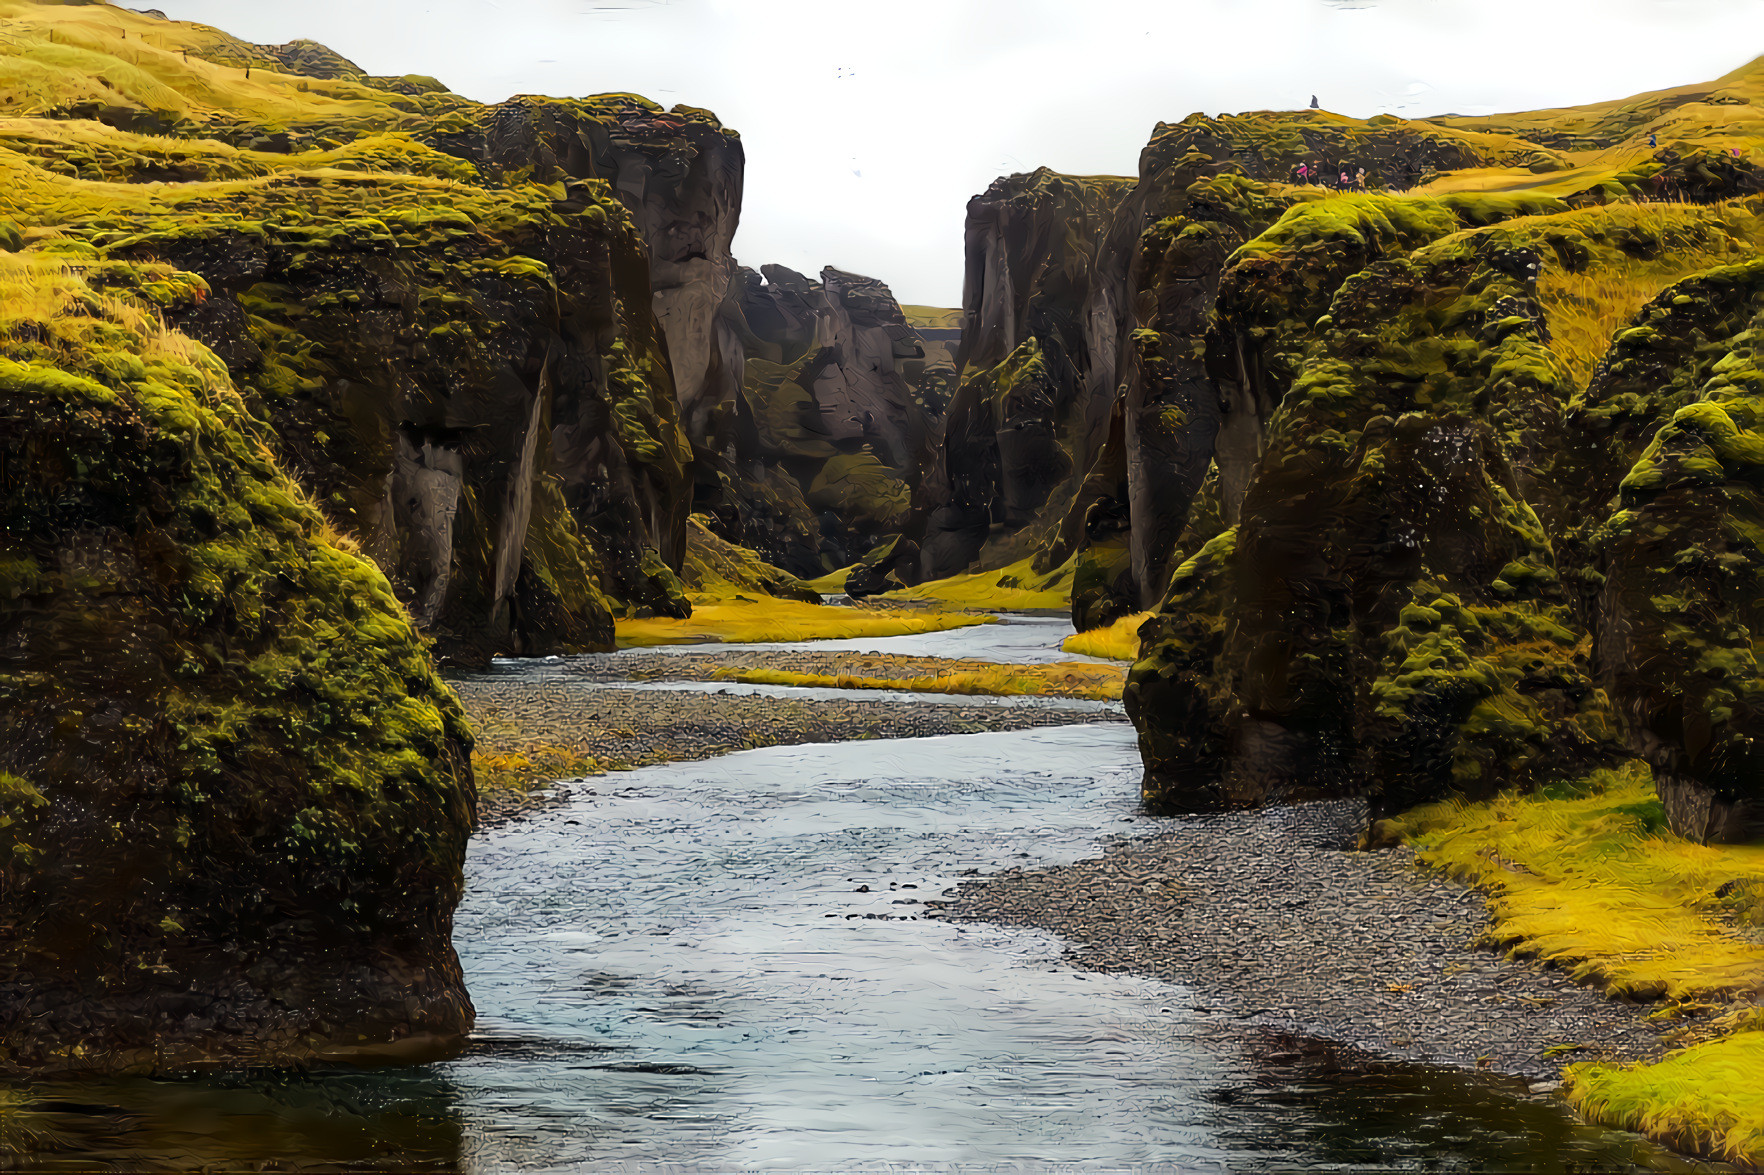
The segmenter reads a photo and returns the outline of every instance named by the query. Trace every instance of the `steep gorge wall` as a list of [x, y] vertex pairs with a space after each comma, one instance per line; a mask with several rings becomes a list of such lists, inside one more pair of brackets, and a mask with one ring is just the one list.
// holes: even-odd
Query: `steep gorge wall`
[[740, 340], [746, 365], [732, 459], [720, 472], [724, 537], [753, 547], [770, 561], [809, 579], [860, 561], [882, 542], [900, 536], [936, 458], [940, 422], [919, 388], [925, 374], [926, 349], [886, 284], [827, 266], [816, 281], [781, 266], [767, 265], [761, 275], [745, 269], [725, 312], [725, 324]]
[[162, 265], [113, 263], [70, 273], [65, 253], [0, 256], [0, 674], [0, 1073], [103, 1072], [434, 1057], [459, 1050], [474, 1018], [450, 935], [475, 804], [467, 722], [385, 577], [327, 522], [273, 457], [269, 430], [253, 417], [216, 355], [162, 325], [161, 310], [197, 301], [203, 279]]
[[[252, 46], [205, 27], [96, 8], [92, 15], [47, 6], [30, 11], [10, 52], [86, 40], [88, 53], [156, 53], [154, 82], [107, 91], [104, 105], [82, 97], [87, 75], [72, 71], [17, 97], [25, 118], [5, 146], [6, 213], [28, 230], [61, 232], [63, 251], [81, 265], [161, 259], [205, 277], [202, 301], [168, 308], [174, 321], [223, 355], [294, 471], [390, 575], [400, 596], [450, 657], [479, 662], [491, 654], [609, 647], [613, 610], [682, 614], [690, 608], [678, 580], [692, 500], [693, 443], [714, 444], [730, 424], [742, 357], [719, 317], [734, 267], [728, 251], [740, 205], [740, 141], [703, 111], [662, 108], [626, 94], [583, 100], [518, 98], [494, 107], [469, 102], [429, 79], [373, 79], [319, 45]], [[147, 137], [121, 128], [150, 124], [161, 133]]]

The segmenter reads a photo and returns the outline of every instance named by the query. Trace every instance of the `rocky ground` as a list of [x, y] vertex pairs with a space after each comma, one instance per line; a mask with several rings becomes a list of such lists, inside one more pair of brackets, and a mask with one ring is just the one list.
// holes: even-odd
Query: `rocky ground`
[[1358, 852], [1351, 847], [1364, 822], [1363, 804], [1350, 800], [1174, 820], [1150, 837], [1115, 842], [1098, 858], [1047, 870], [1015, 871], [962, 884], [931, 912], [940, 917], [1037, 927], [1070, 939], [1069, 961], [1083, 968], [1148, 975], [1188, 987], [1203, 1014], [1336, 1041], [1387, 1057], [1488, 1069], [1525, 1076], [1545, 1090], [1568, 1061], [1598, 1058], [1637, 1059], [1660, 1053], [1660, 1035], [1645, 1021], [1646, 1007], [1611, 1001], [1562, 974], [1473, 946], [1487, 922], [1483, 894], [1420, 868], [1405, 851]]
[[[1078, 722], [1125, 721], [1119, 712], [1085, 709], [849, 699], [817, 700], [704, 691], [604, 688], [602, 667], [616, 660], [597, 657], [570, 667], [588, 669], [539, 677], [467, 676], [451, 681], [477, 732], [480, 756], [554, 752], [593, 761], [584, 773], [632, 768], [663, 762], [701, 759], [754, 747], [864, 739], [883, 739], [1021, 729]], [[564, 788], [482, 787], [480, 823], [500, 823], [568, 791]], [[702, 676], [753, 655], [716, 654], [694, 659], [684, 677]], [[681, 662], [682, 656], [616, 658], [618, 669], [605, 671], [605, 680], [615, 682], [634, 675], [625, 662]], [[902, 661], [906, 658], [871, 658], [880, 661]]]

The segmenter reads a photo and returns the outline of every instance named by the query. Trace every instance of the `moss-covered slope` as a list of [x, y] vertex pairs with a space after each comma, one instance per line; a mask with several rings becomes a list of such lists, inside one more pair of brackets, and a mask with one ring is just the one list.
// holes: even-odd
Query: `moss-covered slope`
[[711, 439], [734, 384], [717, 375], [716, 310], [733, 267], [726, 252], [740, 198], [740, 143], [704, 111], [662, 108], [630, 95], [475, 104], [426, 79], [375, 79], [312, 43], [256, 47], [209, 28], [110, 7], [12, 3], [0, 11], [8, 32], [0, 63], [0, 151], [0, 213], [77, 265], [163, 260], [205, 279], [192, 295], [161, 299], [170, 321], [216, 348], [290, 467], [340, 525], [357, 537], [448, 655], [477, 662], [493, 652], [609, 647], [614, 610], [679, 611], [692, 448], [683, 421]]
[[419, 1055], [456, 1045], [473, 1021], [449, 935], [474, 808], [469, 730], [385, 576], [332, 527], [276, 462], [269, 439], [212, 353], [160, 325], [161, 304], [193, 297], [202, 279], [158, 265], [97, 267], [82, 281], [53, 256], [0, 257], [0, 604], [6, 638], [0, 661], [0, 1071], [153, 1069], [205, 1063], [302, 1063], [323, 1057]]

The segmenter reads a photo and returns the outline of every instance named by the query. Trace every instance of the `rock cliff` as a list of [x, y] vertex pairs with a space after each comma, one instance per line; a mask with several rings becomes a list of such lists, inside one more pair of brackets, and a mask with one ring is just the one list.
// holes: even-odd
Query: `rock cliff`
[[479, 663], [493, 653], [608, 648], [615, 610], [684, 614], [690, 608], [678, 579], [692, 499], [692, 440], [713, 445], [732, 408], [741, 355], [720, 325], [740, 196], [741, 144], [707, 113], [618, 94], [583, 100], [520, 98], [484, 107], [425, 79], [376, 79], [311, 42], [263, 48], [210, 29], [111, 9], [27, 5], [5, 52], [17, 56], [79, 41], [95, 60], [112, 60], [118, 84], [93, 94], [90, 71], [57, 69], [12, 96], [20, 113], [0, 151], [8, 188], [0, 207], [30, 234], [59, 233], [64, 256], [84, 266], [161, 260], [205, 278], [204, 301], [167, 309], [171, 321], [221, 354], [291, 470], [390, 576], [396, 591], [449, 657]]
[[[1746, 646], [1724, 620], [1685, 645], [1688, 616], [1719, 617], [1745, 593], [1744, 496], [1703, 498], [1694, 510], [1687, 495], [1742, 481], [1744, 402], [1718, 370], [1747, 371], [1746, 330], [1757, 307], [1753, 270], [1721, 267], [1662, 292], [1616, 340], [1583, 392], [1550, 328], [1551, 313], [1570, 321], [1581, 290], [1649, 265], [1670, 247], [1692, 268], [1696, 259], [1755, 250], [1759, 207], [1566, 210], [1533, 197], [1419, 198], [1344, 197], [1298, 207], [1233, 255], [1220, 285], [1214, 331], [1240, 360], [1220, 376], [1255, 381], [1275, 404], [1239, 495], [1222, 448], [1174, 546], [1176, 569], [1124, 694], [1141, 734], [1147, 803], [1166, 809], [1235, 807], [1329, 791], [1366, 790], [1379, 814], [1451, 793], [1473, 797], [1570, 777], [1634, 751], [1653, 761], [1673, 827], [1699, 838], [1756, 835], [1745, 769], [1744, 672], [1728, 688], [1710, 667]], [[1667, 590], [1682, 576], [1667, 549], [1729, 553], [1705, 588]], [[1738, 434], [1700, 433], [1688, 421], [1732, 400]]]
[[274, 459], [271, 430], [253, 417], [216, 355], [160, 324], [163, 311], [202, 302], [204, 279], [157, 264], [95, 263], [75, 277], [65, 254], [0, 255], [0, 707], [0, 1073], [426, 1058], [457, 1048], [474, 1020], [450, 937], [475, 801], [465, 720], [384, 575], [323, 517]]
[[916, 498], [936, 460], [939, 422], [919, 388], [927, 368], [925, 347], [885, 283], [827, 266], [816, 281], [781, 266], [767, 265], [760, 274], [745, 269], [725, 310], [725, 322], [740, 342], [745, 362], [732, 460], [723, 472], [724, 537], [746, 544], [776, 564], [809, 579], [855, 563], [905, 530]]

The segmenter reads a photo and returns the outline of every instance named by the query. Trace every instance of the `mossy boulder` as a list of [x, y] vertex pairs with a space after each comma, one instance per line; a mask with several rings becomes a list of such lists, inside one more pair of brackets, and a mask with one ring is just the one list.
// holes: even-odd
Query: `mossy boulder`
[[[0, 1072], [112, 1071], [431, 1056], [458, 1048], [474, 1019], [450, 936], [475, 805], [468, 726], [384, 574], [329, 524], [277, 462], [270, 441], [212, 352], [162, 327], [156, 302], [92, 287], [48, 257], [0, 258], [0, 340], [0, 607], [8, 634], [0, 669]], [[142, 265], [135, 285], [200, 285], [193, 275]]]

